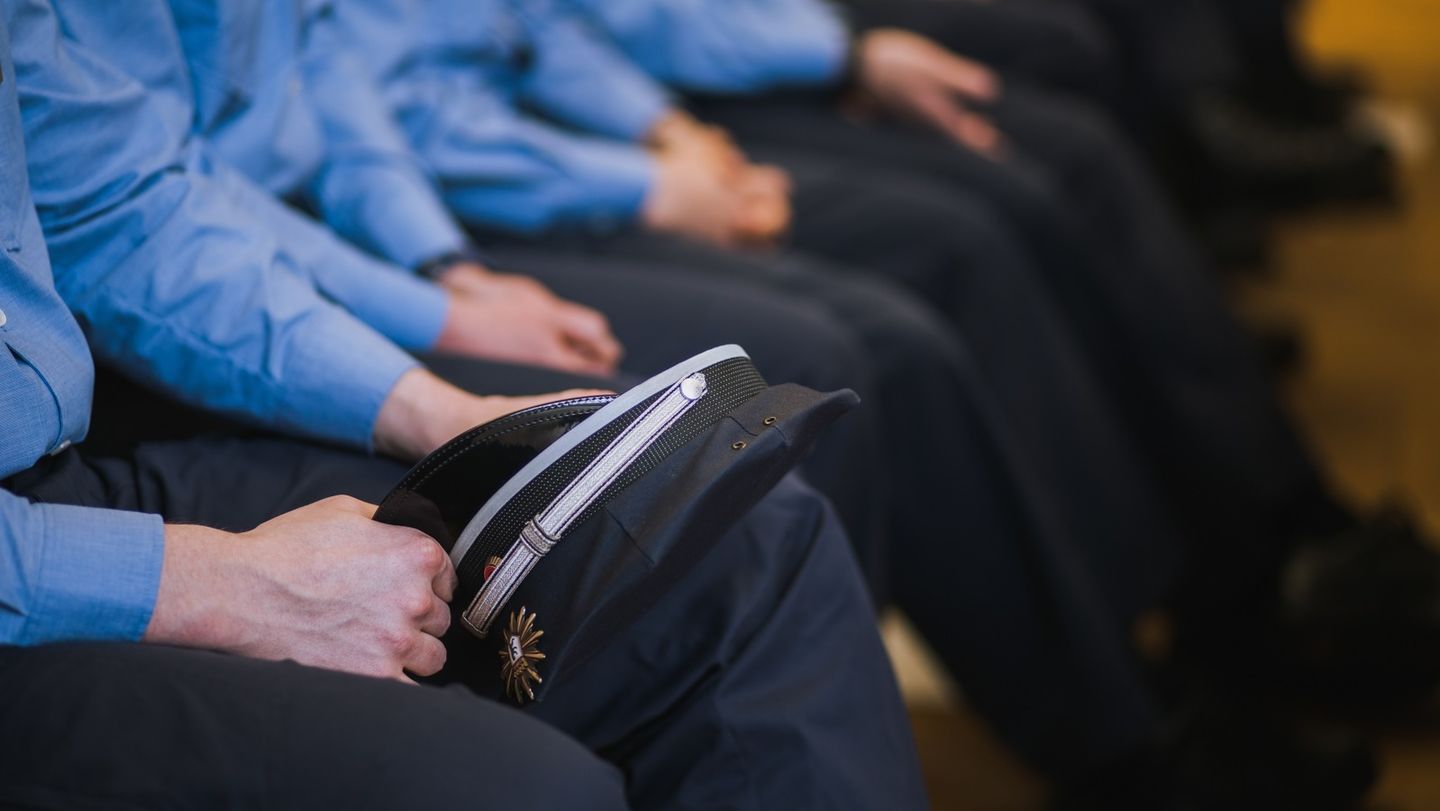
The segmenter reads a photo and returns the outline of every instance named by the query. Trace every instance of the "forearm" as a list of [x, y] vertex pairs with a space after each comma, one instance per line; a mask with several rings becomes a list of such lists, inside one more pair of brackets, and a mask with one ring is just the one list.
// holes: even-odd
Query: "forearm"
[[475, 398], [423, 369], [414, 369], [401, 377], [384, 402], [375, 426], [374, 443], [377, 451], [401, 459], [418, 459], [475, 424]]

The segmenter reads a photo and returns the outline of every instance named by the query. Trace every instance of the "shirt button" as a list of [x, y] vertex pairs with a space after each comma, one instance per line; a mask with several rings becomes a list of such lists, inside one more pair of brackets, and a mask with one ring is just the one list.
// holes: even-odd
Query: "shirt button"
[[66, 439], [49, 452], [48, 456], [56, 456], [62, 453], [66, 450], [71, 447], [72, 443], [70, 439]]
[[4, 309], [0, 309], [0, 327], [4, 327], [7, 322], [7, 318], [3, 310]]

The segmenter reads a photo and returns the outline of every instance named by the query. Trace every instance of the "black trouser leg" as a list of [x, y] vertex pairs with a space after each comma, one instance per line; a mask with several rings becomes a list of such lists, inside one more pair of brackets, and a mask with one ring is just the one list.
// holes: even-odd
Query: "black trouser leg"
[[[630, 797], [638, 809], [919, 809], [927, 806], [907, 718], [856, 569], [834, 514], [792, 478], [780, 483], [703, 563], [703, 568], [678, 587], [622, 640], [583, 666], [534, 710], [536, 715], [572, 733], [625, 771], [635, 787]], [[606, 676], [618, 672], [630, 674], [622, 680]]]
[[[0, 651], [0, 713], [7, 734], [0, 744], [0, 796], [70, 807], [94, 800], [138, 805], [236, 805], [399, 807], [437, 802], [547, 808], [622, 807], [617, 776], [564, 739], [474, 696], [194, 652], [165, 652], [132, 644]], [[876, 635], [872, 608], [856, 576], [843, 533], [822, 500], [796, 481], [787, 481], [743, 519], [714, 553], [672, 588], [685, 611], [655, 611], [617, 636], [616, 650], [643, 651], [659, 645], [652, 658], [604, 654], [550, 694], [559, 710], [542, 718], [597, 747], [604, 743], [587, 724], [625, 730], [624, 741], [598, 753], [629, 773], [631, 798], [641, 809], [698, 805], [713, 797], [726, 807], [872, 807], [884, 796], [903, 808], [923, 808], [923, 792], [896, 687]], [[75, 449], [5, 484], [18, 494], [53, 502], [147, 510], [212, 525], [246, 528], [291, 506], [338, 492], [375, 500], [403, 473], [402, 465], [283, 441], [216, 439], [141, 444], [131, 456], [87, 462]], [[688, 700], [707, 694], [719, 697], [704, 714], [683, 713], [670, 692], [679, 684]], [[528, 384], [496, 367], [485, 376], [498, 388]], [[779, 653], [792, 629], [816, 648]], [[774, 712], [774, 696], [786, 696], [784, 712]], [[707, 740], [712, 731], [731, 744], [721, 747]], [[683, 750], [676, 742], [703, 742]]]
[[89, 643], [0, 649], [0, 803], [9, 808], [171, 808], [378, 809], [455, 807], [565, 809], [627, 809], [622, 774], [577, 743], [543, 723], [459, 689], [421, 688], [283, 663], [259, 661], [207, 652], [131, 644]]
[[893, 126], [860, 126], [847, 121], [821, 103], [716, 104], [722, 123], [738, 125], [744, 137], [762, 144], [778, 139], [789, 145], [804, 136], [831, 153], [949, 181], [988, 200], [1018, 230], [1077, 334], [1143, 451], [1164, 477], [1167, 493], [1189, 526], [1197, 527], [1199, 564], [1237, 586], [1236, 603], [1253, 596], [1286, 548], [1277, 533], [1308, 525], [1324, 528], [1344, 519], [1315, 467], [1276, 404], [1245, 339], [1161, 195], [1117, 135], [1090, 109], [1013, 86], [994, 114], [1018, 145], [1004, 161], [988, 161], [930, 134]]
[[[733, 342], [744, 347], [770, 383], [794, 382], [825, 392], [849, 387], [867, 396], [873, 375], [863, 347], [849, 328], [817, 304], [716, 278], [674, 271], [667, 267], [644, 268], [641, 262], [581, 256], [545, 248], [506, 246], [492, 251], [500, 266], [536, 277], [564, 298], [587, 304], [606, 314], [627, 352], [621, 365], [627, 375], [644, 379], [704, 350]], [[888, 502], [878, 405], [872, 403], [831, 426], [803, 467], [806, 477], [836, 505], [878, 598], [883, 598], [883, 557], [886, 544], [885, 506]], [[430, 358], [430, 365], [452, 382], [473, 391], [485, 392], [484, 364], [454, 364]]]
[[934, 2], [930, 0], [842, 0], [859, 30], [892, 26], [913, 31], [933, 39], [950, 50], [1007, 74], [1014, 74], [1056, 89], [1077, 93], [1108, 105], [1118, 103], [1123, 81], [1120, 71], [1120, 56], [1108, 30], [1084, 6], [1066, 2], [1059, 3], [1009, 0], [1002, 2]]
[[[798, 256], [746, 256], [710, 250], [674, 240], [638, 236], [572, 245], [574, 251], [639, 258], [670, 273], [686, 271], [753, 285], [820, 304], [861, 336], [877, 377], [867, 400], [878, 403], [884, 424], [893, 497], [890, 518], [896, 603], [912, 614], [967, 689], [967, 695], [1003, 737], [1033, 763], [1056, 775], [1071, 774], [1134, 746], [1151, 734], [1155, 718], [1126, 644], [1128, 613], [1164, 588], [1166, 543], [1156, 538], [1118, 533], [1099, 539], [1078, 539], [1063, 496], [1048, 491], [1050, 480], [1032, 472], [1047, 465], [1027, 458], [1016, 432], [1004, 426], [1006, 409], [996, 405], [954, 330], [918, 301], [889, 285]], [[1114, 543], [1130, 538], [1144, 540], [1135, 555], [1118, 554]], [[1110, 471], [1097, 456], [1086, 478], [1102, 482]], [[1096, 707], [1090, 716], [1060, 710], [1061, 706]], [[1070, 433], [1089, 436], [1077, 425]]]

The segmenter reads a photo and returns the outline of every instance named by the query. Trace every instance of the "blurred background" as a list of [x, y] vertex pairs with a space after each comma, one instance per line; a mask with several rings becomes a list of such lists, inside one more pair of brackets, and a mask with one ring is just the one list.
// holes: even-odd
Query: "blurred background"
[[[1432, 537], [1440, 530], [1440, 165], [1434, 144], [1440, 117], [1440, 0], [1310, 0], [1302, 15], [1303, 40], [1311, 62], [1322, 72], [1362, 76], [1372, 92], [1363, 113], [1385, 137], [1397, 157], [1397, 198], [1394, 203], [1329, 203], [1288, 213], [1276, 220], [1266, 256], [1226, 274], [1238, 306], [1256, 328], [1293, 338], [1282, 379], [1286, 398], [1320, 451], [1339, 485], [1360, 504], [1401, 500], [1423, 517]], [[935, 809], [1031, 810], [1045, 807], [1040, 785], [992, 741], [965, 710], [963, 699], [938, 673], [899, 616], [887, 620], [886, 636], [911, 709]], [[1440, 810], [1440, 707], [1429, 712], [1402, 717], [1360, 719], [1379, 734], [1384, 772], [1370, 806], [1378, 811]]]

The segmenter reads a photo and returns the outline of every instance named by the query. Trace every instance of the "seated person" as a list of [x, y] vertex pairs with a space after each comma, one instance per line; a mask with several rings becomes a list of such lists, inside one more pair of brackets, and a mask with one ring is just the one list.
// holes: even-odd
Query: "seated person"
[[[44, 2], [6, 0], [0, 28], [0, 164], [5, 362], [0, 367], [0, 477], [0, 719], [0, 804], [214, 805], [403, 807], [484, 802], [563, 808], [675, 807], [721, 796], [726, 806], [924, 807], [903, 711], [843, 536], [820, 500], [793, 479], [782, 484], [669, 596], [530, 719], [463, 692], [403, 684], [441, 670], [454, 574], [438, 544], [418, 532], [372, 523], [373, 502], [405, 472], [402, 465], [362, 453], [370, 446], [409, 461], [458, 430], [544, 398], [475, 397], [441, 382], [388, 342], [319, 296], [290, 269], [270, 238], [184, 166], [146, 164], [152, 97], [66, 40]], [[66, 304], [81, 312], [89, 337], [112, 361], [183, 400], [212, 405], [268, 429], [351, 447], [346, 450], [282, 438], [210, 438], [140, 445], [125, 457], [95, 458], [83, 452], [93, 372], [83, 333]], [[104, 257], [84, 279], [73, 265], [55, 277], [75, 301], [60, 300], [30, 193], [56, 217], [70, 215], [66, 252]], [[680, 637], [679, 617], [713, 617], [695, 646], [655, 648]], [[766, 696], [788, 695], [787, 712], [775, 716]], [[758, 631], [752, 611], [770, 606]]]

